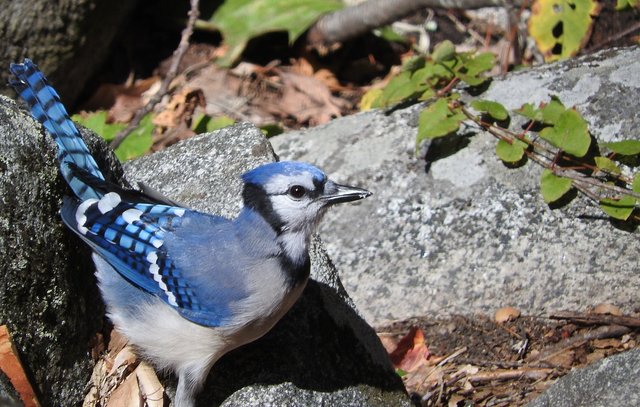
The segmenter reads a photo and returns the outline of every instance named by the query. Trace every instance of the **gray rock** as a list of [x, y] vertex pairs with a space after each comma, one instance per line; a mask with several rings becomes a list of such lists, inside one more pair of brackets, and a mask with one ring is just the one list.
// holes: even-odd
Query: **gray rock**
[[540, 396], [528, 404], [527, 407], [568, 407], [579, 406], [602, 407], [623, 407], [640, 405], [640, 350], [635, 349], [613, 356], [609, 357], [592, 364], [585, 368], [575, 370], [560, 379]]
[[[640, 249], [640, 242], [634, 232], [619, 228], [590, 203], [580, 198], [560, 210], [552, 210], [543, 202], [538, 186], [541, 169], [531, 162], [519, 169], [506, 169], [494, 153], [496, 139], [469, 127], [463, 136], [448, 137], [431, 144], [426, 159], [414, 157], [417, 117], [423, 106], [414, 106], [387, 114], [380, 111], [367, 112], [336, 120], [324, 126], [273, 137], [271, 141], [279, 158], [313, 162], [345, 183], [364, 186], [375, 193], [370, 199], [328, 215], [320, 230], [347, 290], [367, 321], [375, 325], [416, 315], [492, 313], [499, 306], [511, 305], [534, 314], [565, 308], [581, 309], [599, 302], [614, 302], [628, 312], [637, 305], [640, 282], [636, 254]], [[483, 98], [500, 102], [513, 109], [526, 102], [549, 101], [549, 94], [558, 94], [568, 107], [574, 104], [587, 120], [594, 135], [603, 140], [638, 137], [637, 128], [640, 117], [635, 101], [640, 100], [640, 48], [609, 50], [592, 56], [515, 73], [494, 81]]]
[[[33, 379], [42, 405], [79, 405], [83, 398], [84, 386], [91, 373], [93, 363], [88, 354], [91, 338], [101, 330], [104, 311], [96, 285], [88, 250], [64, 227], [58, 214], [63, 194], [69, 193], [63, 179], [59, 176], [54, 143], [44, 130], [10, 100], [0, 95], [0, 226], [0, 323], [8, 326], [28, 375]], [[101, 167], [111, 174], [122, 174], [116, 159], [95, 136], [87, 135], [90, 147], [95, 153]]]
[[[299, 301], [275, 328], [264, 337], [225, 356], [214, 366], [199, 401], [204, 405], [224, 402], [224, 406], [307, 405], [305, 400], [330, 400], [332, 405], [352, 405], [373, 406], [408, 405], [409, 401], [401, 382], [392, 370], [385, 352], [374, 332], [355, 312], [319, 239], [315, 239], [311, 252], [312, 262], [312, 279]], [[273, 151], [258, 129], [248, 124], [240, 124], [211, 134], [194, 137], [168, 149], [126, 164], [125, 169], [129, 179], [143, 182], [159, 192], [194, 209], [231, 217], [237, 214], [241, 206], [241, 183], [239, 175], [256, 166], [274, 159]], [[335, 210], [338, 214], [344, 207]]]

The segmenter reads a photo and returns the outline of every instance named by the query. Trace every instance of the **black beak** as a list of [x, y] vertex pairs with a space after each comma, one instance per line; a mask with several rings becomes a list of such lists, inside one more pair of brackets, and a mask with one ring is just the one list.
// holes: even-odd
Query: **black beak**
[[326, 194], [319, 197], [328, 204], [326, 205], [331, 205], [339, 203], [349, 202], [358, 200], [363, 199], [373, 194], [367, 190], [360, 188], [337, 184], [333, 184], [333, 188], [326, 192]]

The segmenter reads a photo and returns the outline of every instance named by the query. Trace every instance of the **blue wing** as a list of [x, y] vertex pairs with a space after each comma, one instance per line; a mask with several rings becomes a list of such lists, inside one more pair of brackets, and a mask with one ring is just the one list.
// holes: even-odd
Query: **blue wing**
[[[164, 240], [167, 236], [181, 226], [186, 209], [172, 206], [143, 203], [132, 203], [121, 200], [118, 194], [112, 192], [107, 194], [99, 200], [92, 199], [81, 202], [67, 197], [63, 203], [62, 215], [64, 222], [124, 277], [136, 286], [157, 296], [180, 312], [184, 317], [198, 324], [209, 326], [221, 326], [229, 313], [225, 306], [211, 306], [211, 302], [203, 304], [181, 269], [176, 264]], [[219, 218], [221, 222], [227, 219]]]
[[[178, 206], [159, 204], [158, 201], [171, 202], [165, 198], [160, 199], [135, 191], [126, 190], [106, 182], [103, 175], [61, 102], [59, 96], [33, 62], [25, 58], [24, 64], [12, 64], [10, 70], [17, 78], [11, 84], [30, 107], [32, 115], [45, 126], [58, 145], [58, 157], [62, 174], [79, 199], [65, 198], [61, 212], [64, 222], [121, 275], [135, 286], [162, 299], [186, 318], [196, 323], [208, 326], [220, 326], [228, 314], [226, 302], [204, 298], [205, 305], [197, 295], [181, 268], [177, 266], [164, 240], [171, 233], [181, 225], [183, 215], [189, 211]], [[220, 222], [229, 222], [220, 217]]]

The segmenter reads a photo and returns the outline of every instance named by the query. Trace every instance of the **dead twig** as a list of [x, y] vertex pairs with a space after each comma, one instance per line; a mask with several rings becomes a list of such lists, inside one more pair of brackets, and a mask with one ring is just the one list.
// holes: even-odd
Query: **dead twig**
[[588, 314], [575, 312], [563, 311], [555, 313], [550, 316], [551, 319], [564, 320], [568, 320], [574, 323], [582, 325], [618, 325], [632, 328], [636, 328], [640, 327], [640, 318], [628, 316], [618, 316], [606, 314]]
[[539, 354], [532, 357], [528, 362], [530, 363], [543, 361], [551, 358], [569, 349], [577, 347], [588, 341], [596, 339], [602, 339], [619, 337], [630, 332], [630, 328], [618, 325], [609, 325], [600, 327], [582, 334], [576, 335], [566, 339], [550, 347]]
[[502, 381], [526, 379], [529, 380], [543, 380], [555, 373], [555, 369], [547, 368], [523, 368], [519, 369], [497, 370], [486, 372], [480, 372], [469, 376], [468, 379], [472, 384], [479, 384], [494, 381]]
[[199, 14], [199, 0], [191, 0], [188, 22], [182, 33], [180, 42], [174, 53], [171, 65], [164, 80], [162, 81], [160, 89], [146, 105], [138, 111], [128, 126], [118, 134], [110, 144], [111, 148], [115, 150], [140, 124], [143, 117], [147, 114], [152, 111], [155, 106], [167, 93], [170, 85], [177, 75], [179, 65], [189, 46], [189, 40], [192, 34], [195, 23]]

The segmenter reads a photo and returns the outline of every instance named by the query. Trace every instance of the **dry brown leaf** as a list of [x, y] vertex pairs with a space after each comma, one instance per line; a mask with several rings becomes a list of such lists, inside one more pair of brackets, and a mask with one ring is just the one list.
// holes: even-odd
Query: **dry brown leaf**
[[138, 80], [131, 84], [127, 83], [123, 84], [102, 84], [86, 103], [81, 106], [81, 110], [90, 111], [103, 110], [107, 108], [109, 121], [129, 122], [138, 109], [148, 102], [149, 94], [149, 89], [161, 81], [159, 77], [152, 77], [146, 79]]
[[350, 88], [344, 86], [340, 83], [336, 77], [333, 72], [327, 69], [319, 69], [313, 76], [320, 81], [326, 85], [330, 91], [335, 92], [342, 91]]
[[600, 303], [593, 308], [592, 312], [595, 314], [608, 314], [616, 316], [621, 316], [623, 315], [622, 310], [618, 307], [612, 304], [606, 303]]
[[291, 61], [292, 65], [291, 66], [291, 71], [299, 74], [309, 76], [313, 76], [315, 71], [312, 65], [306, 58], [301, 57]]
[[125, 336], [121, 334], [115, 329], [111, 331], [110, 336], [108, 347], [108, 352], [114, 356], [124, 348], [128, 344], [128, 340]]
[[20, 397], [25, 407], [36, 407], [40, 406], [33, 389], [27, 377], [8, 329], [5, 325], [0, 325], [0, 369], [5, 374]]
[[586, 356], [587, 364], [590, 364], [597, 361], [602, 359], [606, 356], [607, 356], [604, 351], [600, 350], [597, 350], [591, 353], [590, 353]]
[[299, 123], [306, 123], [312, 126], [322, 124], [327, 122], [334, 118], [342, 116], [342, 109], [346, 107], [344, 101], [333, 96], [325, 84], [315, 78], [288, 72], [282, 72], [280, 77], [282, 78], [281, 95], [271, 106], [274, 113], [284, 116], [291, 116]]
[[495, 312], [494, 319], [497, 323], [503, 323], [517, 319], [520, 315], [520, 311], [516, 308], [507, 306], [508, 307], [503, 307], [499, 309]]
[[619, 339], [615, 338], [609, 338], [607, 339], [596, 339], [591, 342], [591, 344], [594, 348], [598, 349], [615, 348], [621, 347], [622, 343]]
[[443, 382], [448, 373], [448, 370], [439, 366], [432, 366], [422, 365], [413, 372], [406, 374], [403, 378], [406, 388], [412, 392], [421, 393], [433, 386]]
[[110, 396], [107, 403], [106, 407], [141, 407], [143, 398], [141, 396], [137, 376], [134, 374], [129, 374], [124, 381], [117, 386]]
[[565, 368], [571, 368], [575, 360], [575, 351], [571, 350], [568, 350], [561, 352], [550, 357], [544, 360], [552, 365], [559, 366]]
[[113, 364], [109, 371], [108, 375], [113, 375], [116, 371], [122, 367], [128, 367], [134, 365], [137, 361], [137, 357], [134, 352], [132, 346], [126, 345], [121, 351], [117, 353], [113, 359]]
[[161, 112], [154, 117], [153, 124], [167, 128], [173, 128], [177, 127], [182, 123], [190, 124], [195, 109], [199, 106], [204, 108], [205, 104], [204, 94], [201, 89], [196, 89], [185, 87], [172, 96], [170, 100]]
[[164, 407], [164, 388], [161, 384], [153, 368], [142, 361], [135, 370], [135, 375], [137, 376], [140, 392], [146, 402], [146, 407]]
[[420, 328], [412, 327], [407, 335], [406, 335], [400, 340], [396, 349], [390, 354], [390, 358], [394, 366], [406, 372], [411, 372], [415, 371], [421, 366], [427, 363], [426, 361], [430, 354], [425, 342], [424, 333]]

